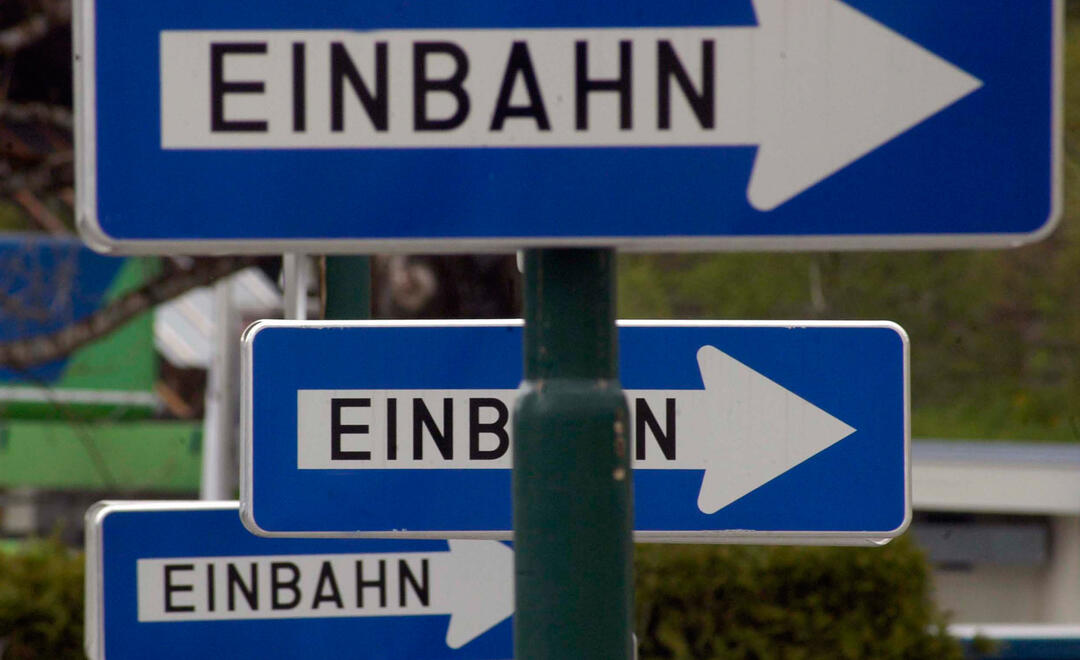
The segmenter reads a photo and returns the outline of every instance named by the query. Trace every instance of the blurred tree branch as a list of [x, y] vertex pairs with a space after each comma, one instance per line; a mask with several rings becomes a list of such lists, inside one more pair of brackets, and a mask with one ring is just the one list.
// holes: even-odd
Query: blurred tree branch
[[180, 266], [175, 259], [172, 263], [174, 267], [142, 286], [123, 295], [87, 317], [74, 322], [54, 333], [0, 343], [0, 367], [24, 369], [54, 361], [115, 330], [131, 319], [158, 304], [178, 296], [193, 288], [204, 286], [242, 269], [259, 264], [261, 258], [251, 256], [192, 259], [188, 266]]
[[46, 13], [35, 14], [15, 25], [0, 31], [0, 52], [9, 55], [14, 53], [39, 40], [47, 34], [50, 28], [50, 20]]
[[[74, 211], [74, 118], [71, 106], [71, 86], [70, 31], [72, 6], [70, 0], [0, 0], [0, 198], [21, 212], [25, 228], [55, 234], [71, 234]], [[56, 360], [109, 333], [158, 304], [261, 261], [256, 257], [169, 259], [160, 276], [123, 295], [85, 318], [75, 320], [54, 333], [0, 343], [0, 366], [24, 369]], [[16, 308], [14, 300], [0, 291], [0, 313], [23, 315], [29, 310]]]
[[14, 103], [9, 101], [0, 104], [0, 120], [7, 120], [25, 123], [32, 123], [49, 124], [69, 132], [74, 129], [74, 117], [70, 108], [42, 103]]
[[7, 55], [13, 54], [39, 41], [55, 28], [70, 25], [71, 19], [71, 2], [67, 0], [35, 0], [19, 22], [0, 29], [0, 53]]

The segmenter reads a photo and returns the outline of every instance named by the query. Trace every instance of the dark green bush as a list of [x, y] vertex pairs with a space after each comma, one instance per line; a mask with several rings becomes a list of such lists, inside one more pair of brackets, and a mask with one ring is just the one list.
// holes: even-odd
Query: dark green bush
[[[944, 621], [929, 599], [929, 577], [923, 558], [909, 540], [903, 538], [881, 549], [816, 548], [775, 548], [727, 546], [644, 545], [637, 547], [637, 631], [642, 659], [754, 659], [809, 660], [868, 659], [957, 660], [962, 657], [958, 644], [944, 633]], [[13, 553], [0, 553], [0, 657], [4, 660], [83, 659], [83, 557], [55, 541], [29, 542]]]
[[4, 660], [54, 660], [83, 659], [83, 559], [81, 553], [76, 553], [55, 540], [29, 542], [10, 553], [0, 552], [0, 657]]
[[637, 629], [641, 659], [757, 659], [806, 660], [871, 659], [951, 660], [963, 657], [959, 646], [945, 631], [945, 621], [930, 599], [930, 580], [924, 558], [909, 540], [902, 538], [882, 548], [797, 548], [779, 547], [644, 545], [637, 547]]

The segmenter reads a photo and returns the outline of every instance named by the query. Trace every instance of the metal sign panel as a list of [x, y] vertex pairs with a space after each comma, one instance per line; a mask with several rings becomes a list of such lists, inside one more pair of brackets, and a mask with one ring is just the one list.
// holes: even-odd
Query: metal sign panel
[[0, 318], [0, 343], [5, 344], [5, 366], [0, 367], [0, 407], [5, 417], [55, 418], [58, 403], [79, 414], [98, 417], [123, 410], [126, 415], [148, 417], [161, 403], [153, 388], [157, 373], [152, 321], [149, 317], [129, 325], [121, 333], [31, 367], [13, 365], [14, 359], [41, 352], [17, 348], [18, 343], [54, 335], [99, 311], [122, 292], [148, 280], [153, 266], [132, 260], [115, 259], [95, 254], [74, 237], [61, 238], [34, 234], [0, 234], [0, 296], [5, 302]]
[[725, 2], [623, 0], [585, 3], [395, 2], [159, 0], [77, 1], [78, 217], [85, 238], [100, 249], [129, 252], [322, 251], [469, 251], [563, 245], [610, 245], [639, 250], [784, 249], [1016, 245], [1050, 232], [1061, 211], [1061, 0], [1002, 0], [990, 8], [969, 2], [932, 0], [740, 0]]
[[[910, 518], [907, 337], [897, 325], [884, 322], [622, 322], [619, 329], [620, 377], [630, 405], [635, 497], [635, 532], [637, 540], [778, 543], [856, 543], [893, 537], [903, 531]], [[520, 322], [311, 322], [261, 321], [248, 329], [243, 341], [243, 430], [241, 508], [244, 524], [255, 533], [271, 536], [358, 536], [511, 538], [512, 410], [522, 376], [522, 327]]]
[[497, 660], [512, 657], [513, 551], [496, 541], [447, 541], [265, 539], [250, 535], [239, 523], [237, 502], [102, 502], [87, 513], [86, 655], [93, 660], [132, 660], [213, 657], [236, 659], [323, 657]]

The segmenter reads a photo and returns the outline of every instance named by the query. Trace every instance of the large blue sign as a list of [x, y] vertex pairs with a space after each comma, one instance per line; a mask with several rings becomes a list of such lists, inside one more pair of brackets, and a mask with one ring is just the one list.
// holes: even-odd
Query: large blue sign
[[[620, 377], [630, 407], [629, 439], [633, 452], [636, 537], [640, 540], [752, 541], [759, 543], [856, 543], [896, 536], [906, 527], [910, 515], [908, 455], [907, 336], [891, 323], [724, 322], [626, 323], [619, 325]], [[522, 376], [522, 325], [514, 322], [311, 322], [259, 321], [244, 337], [241, 514], [248, 529], [266, 535], [510, 538], [512, 528], [511, 483], [513, 440], [511, 417]]]
[[732, 0], [727, 2], [610, 0], [581, 3], [511, 3], [477, 0], [430, 3], [252, 0], [81, 0], [77, 12], [79, 222], [88, 241], [101, 249], [121, 251], [265, 251], [272, 248], [352, 250], [488, 250], [541, 245], [612, 245], [632, 249], [791, 249], [1007, 245], [1038, 239], [1050, 231], [1061, 211], [1061, 0], [1001, 0], [990, 5], [962, 0]]
[[508, 546], [494, 541], [308, 540], [252, 537], [240, 524], [236, 502], [107, 502], [96, 505], [87, 514], [87, 581], [86, 652], [92, 660], [190, 659], [206, 657], [248, 660], [275, 658], [447, 659], [494, 660], [512, 657], [513, 553]]

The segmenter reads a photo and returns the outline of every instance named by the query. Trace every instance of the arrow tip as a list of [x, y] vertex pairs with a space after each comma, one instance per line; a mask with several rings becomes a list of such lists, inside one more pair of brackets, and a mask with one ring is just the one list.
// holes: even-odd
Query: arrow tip
[[697, 505], [704, 514], [712, 514], [852, 434], [856, 429], [728, 355], [713, 346], [702, 346], [697, 354], [701, 376], [712, 405], [711, 416], [716, 427], [723, 430], [724, 441], [712, 443], [705, 457], [705, 470]]
[[982, 87], [983, 82], [914, 42], [838, 0], [755, 0], [760, 35], [755, 45], [757, 61], [762, 62], [763, 83], [759, 85], [759, 147], [747, 193], [749, 204], [761, 211], [770, 211]]
[[449, 577], [453, 594], [451, 615], [446, 637], [446, 646], [457, 650], [513, 614], [514, 610], [513, 572], [513, 551], [508, 546], [496, 541], [481, 541], [449, 540], [454, 574]]

